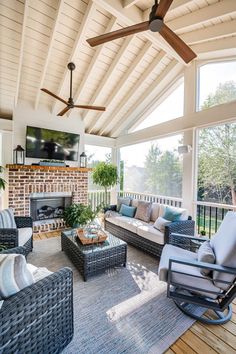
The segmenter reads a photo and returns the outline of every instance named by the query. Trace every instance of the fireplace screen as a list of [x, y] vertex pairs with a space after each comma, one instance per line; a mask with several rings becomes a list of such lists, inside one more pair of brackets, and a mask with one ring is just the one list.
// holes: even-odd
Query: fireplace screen
[[65, 207], [66, 207], [71, 204], [73, 198], [69, 197], [48, 197], [46, 198], [32, 198], [31, 201], [31, 217], [32, 217], [34, 221], [52, 219], [57, 218], [61, 218], [63, 214]]

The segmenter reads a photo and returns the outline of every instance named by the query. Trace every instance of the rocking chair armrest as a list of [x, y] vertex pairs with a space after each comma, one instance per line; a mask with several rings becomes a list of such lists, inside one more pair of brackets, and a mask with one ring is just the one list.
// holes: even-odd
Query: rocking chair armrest
[[181, 258], [177, 257], [173, 257], [169, 259], [169, 270], [172, 271], [172, 269], [171, 268], [173, 263], [181, 264], [194, 267], [207, 269], [212, 271], [216, 271], [220, 272], [225, 273], [236, 275], [236, 268], [226, 267], [215, 264], [208, 263], [204, 262], [201, 262], [193, 260], [185, 260]]
[[201, 242], [209, 241], [209, 238], [205, 237], [199, 237], [188, 235], [181, 234], [177, 233], [171, 233], [171, 236], [181, 237], [186, 239], [193, 240]]

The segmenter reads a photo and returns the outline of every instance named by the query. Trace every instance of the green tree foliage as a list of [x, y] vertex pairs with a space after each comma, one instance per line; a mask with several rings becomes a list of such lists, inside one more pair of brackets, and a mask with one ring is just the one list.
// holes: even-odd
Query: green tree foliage
[[117, 167], [114, 165], [109, 163], [103, 162], [99, 162], [94, 169], [92, 176], [93, 182], [94, 183], [103, 187], [104, 187], [105, 191], [105, 203], [107, 204], [108, 199], [107, 198], [107, 194], [108, 188], [109, 188], [113, 186], [118, 182], [118, 178]]
[[[6, 184], [7, 183], [4, 179], [0, 177], [0, 191], [3, 190], [5, 190]], [[0, 166], [0, 174], [3, 173], [3, 168], [4, 167]]]
[[157, 144], [152, 144], [150, 148], [146, 157], [145, 164], [145, 188], [148, 193], [179, 197], [182, 193], [182, 166], [180, 162], [179, 157], [174, 152], [170, 151], [161, 152]]
[[201, 107], [202, 110], [205, 109], [209, 108], [213, 106], [229, 102], [235, 100], [236, 100], [236, 82], [234, 81], [228, 81], [222, 84], [221, 84], [217, 87], [215, 92], [208, 95], [208, 96]]
[[[199, 160], [198, 183], [198, 199], [231, 204], [236, 205], [236, 132], [236, 124], [227, 124], [201, 130], [199, 138]], [[236, 99], [236, 82], [232, 81], [229, 81], [218, 86], [214, 94], [210, 94], [202, 105], [202, 109], [231, 101]]]
[[199, 170], [198, 187], [202, 193], [202, 199], [207, 200], [213, 200], [219, 202], [236, 204], [236, 153], [235, 155], [236, 147], [236, 124], [227, 124], [201, 130], [199, 142]]

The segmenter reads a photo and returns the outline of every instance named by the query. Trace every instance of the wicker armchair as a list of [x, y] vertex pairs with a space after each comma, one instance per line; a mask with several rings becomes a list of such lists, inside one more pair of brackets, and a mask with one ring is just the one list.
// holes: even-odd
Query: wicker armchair
[[[72, 271], [68, 268], [64, 268], [54, 273], [26, 288], [4, 301], [3, 305], [0, 311], [0, 353], [6, 354], [15, 353], [32, 353], [36, 354], [47, 353], [60, 353], [72, 339], [74, 330], [73, 323], [73, 298], [72, 294], [73, 288], [73, 284]], [[5, 251], [8, 253], [18, 253], [22, 247]]]
[[[19, 246], [19, 231], [18, 229], [25, 228], [33, 228], [33, 222], [31, 217], [17, 217], [19, 216], [15, 217], [15, 221], [17, 226], [17, 229], [9, 229], [9, 228], [0, 229], [0, 244], [4, 245], [8, 248], [14, 248]], [[33, 233], [31, 237], [23, 246], [25, 247], [26, 251], [26, 255], [33, 250]]]

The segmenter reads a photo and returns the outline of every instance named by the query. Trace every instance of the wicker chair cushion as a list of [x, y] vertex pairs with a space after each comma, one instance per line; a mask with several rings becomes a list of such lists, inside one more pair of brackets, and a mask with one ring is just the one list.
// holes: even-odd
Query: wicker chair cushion
[[32, 236], [32, 228], [25, 227], [27, 228], [19, 228], [18, 231], [18, 244], [19, 246], [23, 246]]
[[10, 208], [8, 209], [6, 209], [0, 212], [0, 228], [11, 228], [16, 229], [17, 227], [15, 222], [13, 210]]
[[158, 217], [153, 226], [156, 229], [162, 232], [164, 232], [165, 228], [165, 226], [169, 225], [172, 222], [168, 220], [167, 220], [162, 217]]
[[[206, 242], [202, 243], [198, 250], [197, 256], [199, 262], [204, 262], [212, 264], [216, 263], [215, 262], [215, 255], [213, 250], [210, 244], [210, 241], [204, 241]], [[202, 268], [200, 270], [201, 274], [205, 275], [209, 275], [211, 272], [211, 270], [210, 270]]]
[[150, 202], [143, 201], [139, 201], [138, 204], [137, 209], [135, 214], [135, 218], [138, 219], [139, 219], [145, 222], [149, 222], [150, 221], [151, 211], [152, 203]]
[[5, 299], [18, 292], [28, 286], [33, 285], [34, 281], [33, 277], [30, 271], [28, 270], [26, 260], [24, 256], [20, 254], [0, 254], [0, 296]]
[[[236, 268], [236, 212], [229, 211], [224, 218], [215, 236], [211, 240], [211, 247], [213, 248], [216, 259], [216, 264], [222, 266]], [[213, 273], [213, 278], [215, 285], [219, 286], [221, 289], [226, 290], [230, 287], [228, 286], [230, 285], [219, 282], [219, 280], [226, 281], [232, 283], [235, 277], [236, 276], [215, 271]]]
[[[188, 286], [200, 288], [202, 290], [191, 290], [195, 292], [194, 293], [209, 297], [213, 299], [217, 299], [218, 295], [207, 292], [208, 291], [216, 292], [217, 293], [222, 292], [220, 288], [214, 285], [213, 281], [208, 278], [205, 278], [201, 273], [199, 268], [191, 266], [179, 264], [173, 264], [172, 269], [180, 273], [172, 273], [172, 281], [176, 283], [184, 286]], [[171, 245], [165, 245], [162, 254], [158, 272], [160, 280], [167, 282], [168, 280], [169, 258], [179, 258], [185, 260], [196, 260], [197, 255], [193, 252]]]
[[28, 263], [27, 266], [28, 269], [32, 275], [34, 279], [34, 282], [36, 282], [42, 279], [43, 279], [53, 273], [54, 272], [49, 271], [47, 268], [43, 267], [37, 267], [33, 265]]
[[142, 225], [137, 228], [137, 234], [142, 237], [158, 244], [163, 245], [164, 245], [164, 233], [154, 228], [153, 226], [149, 225]]

